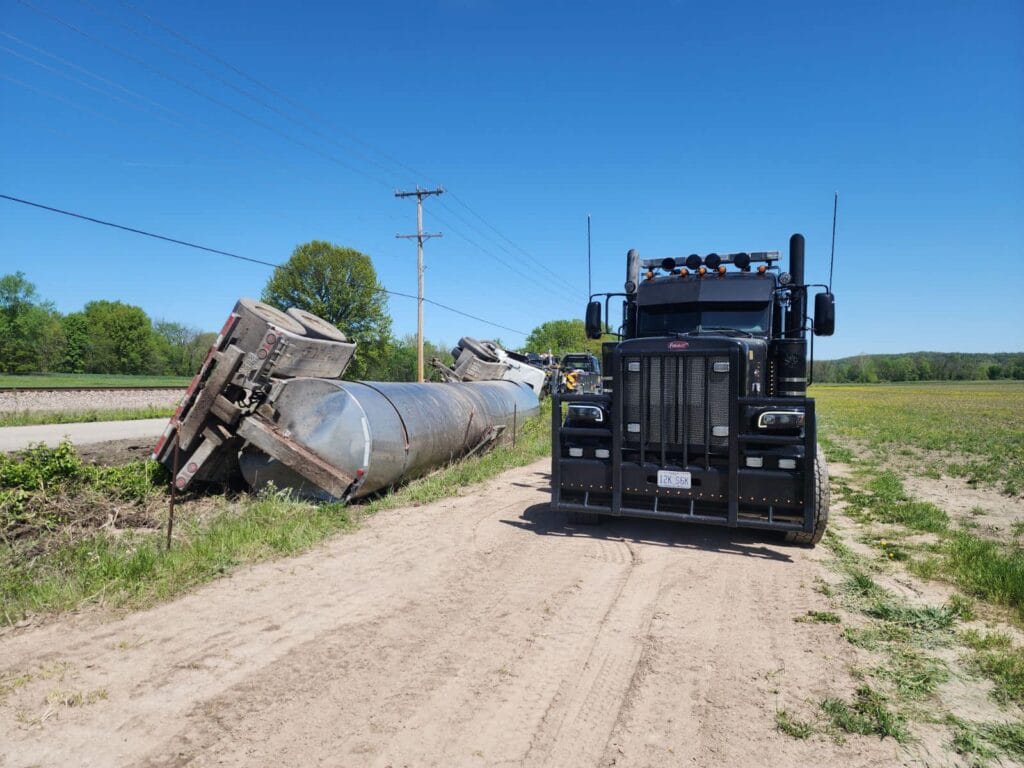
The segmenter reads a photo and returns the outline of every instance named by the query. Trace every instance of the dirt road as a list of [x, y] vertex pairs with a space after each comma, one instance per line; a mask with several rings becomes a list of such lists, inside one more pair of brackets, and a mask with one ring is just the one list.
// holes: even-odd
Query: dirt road
[[798, 741], [775, 730], [775, 712], [850, 692], [845, 643], [837, 642], [836, 627], [793, 621], [809, 609], [828, 607], [811, 586], [824, 554], [741, 533], [644, 521], [614, 521], [598, 528], [574, 528], [547, 510], [547, 461], [505, 474], [457, 499], [379, 514], [354, 535], [342, 536], [303, 556], [246, 569], [174, 602], [115, 621], [85, 615], [0, 636], [0, 669], [31, 675], [0, 702], [0, 765], [159, 766], [419, 766], [423, 765], [636, 766], [888, 765], [902, 762], [893, 740]]

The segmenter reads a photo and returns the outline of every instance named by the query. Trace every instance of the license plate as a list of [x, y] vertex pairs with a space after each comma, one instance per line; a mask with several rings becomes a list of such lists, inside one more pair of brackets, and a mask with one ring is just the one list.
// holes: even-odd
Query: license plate
[[657, 474], [657, 487], [668, 488], [691, 489], [691, 472], [659, 470]]

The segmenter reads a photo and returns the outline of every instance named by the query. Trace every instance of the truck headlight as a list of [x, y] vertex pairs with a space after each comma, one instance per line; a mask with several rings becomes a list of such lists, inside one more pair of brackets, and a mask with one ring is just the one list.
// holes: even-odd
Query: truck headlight
[[760, 413], [757, 420], [757, 425], [758, 429], [769, 431], [780, 431], [797, 430], [803, 428], [805, 420], [805, 415], [803, 411], [789, 411], [773, 410]]
[[598, 406], [586, 404], [569, 404], [567, 411], [567, 421], [589, 424], [599, 424], [604, 422], [604, 414], [602, 409]]

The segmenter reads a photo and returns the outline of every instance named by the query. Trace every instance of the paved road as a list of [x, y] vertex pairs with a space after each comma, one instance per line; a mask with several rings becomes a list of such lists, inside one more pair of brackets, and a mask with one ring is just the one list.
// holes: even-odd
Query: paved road
[[854, 684], [844, 670], [857, 657], [836, 626], [793, 621], [811, 609], [827, 609], [827, 599], [812, 589], [815, 577], [824, 574], [823, 551], [784, 546], [777, 538], [653, 521], [617, 520], [599, 527], [573, 526], [549, 510], [546, 460], [505, 474], [454, 499], [377, 513], [356, 534], [340, 536], [301, 556], [243, 569], [175, 601], [117, 619], [93, 611], [0, 636], [0, 681], [14, 680], [0, 709], [0, 766], [35, 766], [341, 766], [586, 766], [792, 768], [811, 765], [876, 766], [903, 762], [893, 740], [851, 736], [842, 745], [824, 737], [799, 741], [776, 730], [779, 708], [813, 718], [818, 700], [849, 695]]
[[82, 445], [124, 439], [141, 439], [156, 441], [167, 425], [168, 418], [142, 420], [64, 424], [0, 428], [0, 452], [9, 452], [25, 448], [32, 444], [40, 443], [55, 446], [63, 439], [67, 438], [77, 445]]

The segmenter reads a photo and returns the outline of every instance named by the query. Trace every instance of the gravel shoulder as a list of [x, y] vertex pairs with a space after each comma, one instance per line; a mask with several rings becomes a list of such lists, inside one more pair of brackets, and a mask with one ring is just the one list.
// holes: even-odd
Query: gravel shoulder
[[150, 389], [134, 388], [108, 390], [100, 389], [92, 390], [84, 389], [50, 390], [41, 391], [29, 389], [13, 390], [0, 390], [0, 413], [6, 413], [30, 411], [39, 412], [81, 411], [136, 409], [151, 407], [175, 407], [180, 400], [185, 390], [161, 388]]
[[853, 652], [834, 626], [794, 622], [796, 617], [828, 605], [811, 587], [826, 554], [743, 533], [646, 521], [613, 521], [601, 527], [573, 527], [547, 509], [547, 459], [505, 474], [454, 499], [378, 513], [353, 535], [338, 537], [306, 555], [247, 568], [175, 601], [118, 619], [92, 612], [0, 635], [0, 679], [21, 681], [0, 692], [0, 765], [162, 766], [339, 765], [461, 765], [772, 766], [900, 764], [905, 758], [891, 739], [796, 740], [775, 730], [775, 711], [852, 690], [846, 668]]

